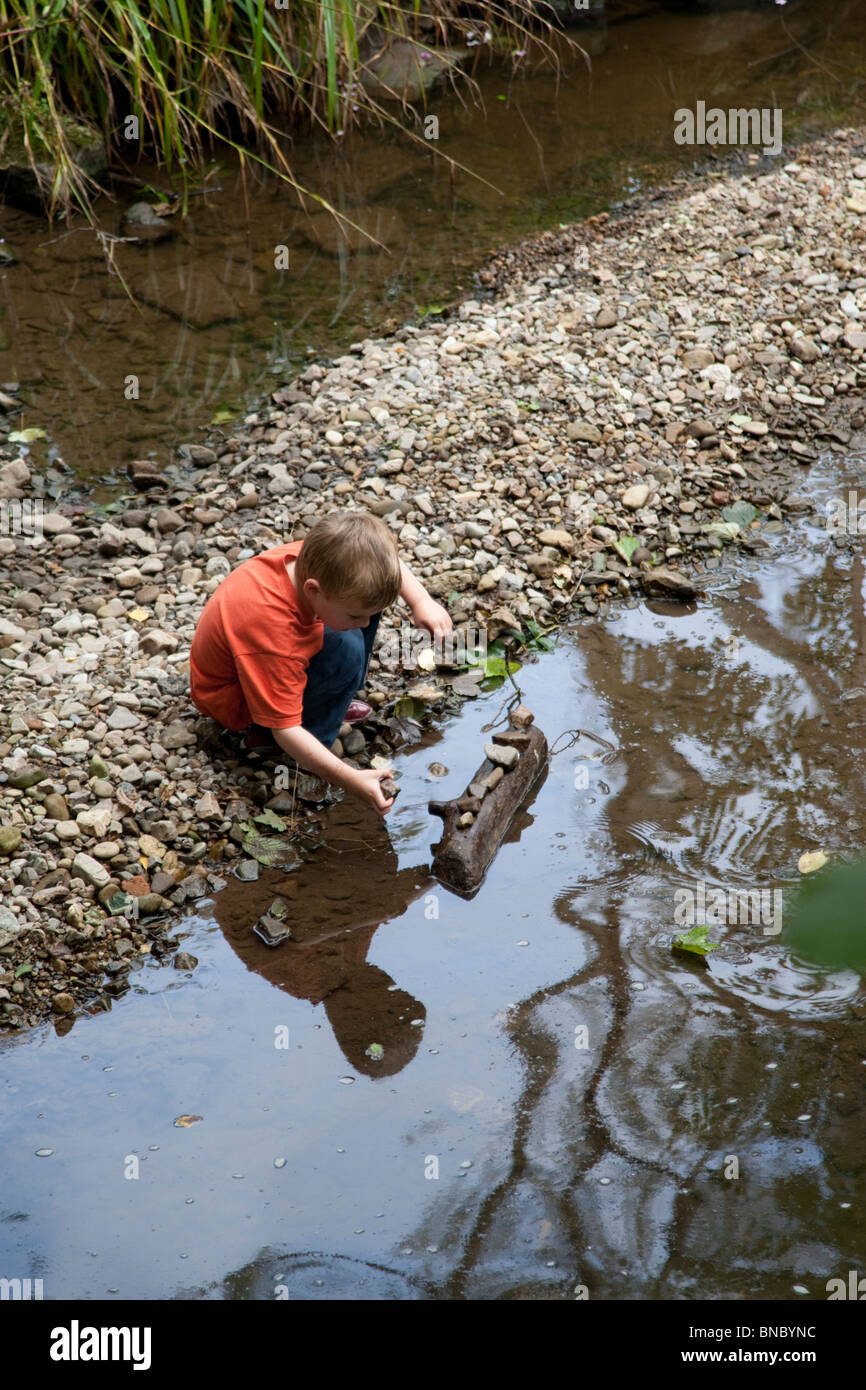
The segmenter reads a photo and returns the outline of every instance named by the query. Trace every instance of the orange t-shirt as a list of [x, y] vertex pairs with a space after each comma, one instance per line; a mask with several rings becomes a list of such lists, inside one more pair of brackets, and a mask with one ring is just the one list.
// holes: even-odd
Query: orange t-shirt
[[301, 725], [303, 696], [308, 662], [323, 646], [324, 626], [319, 618], [306, 619], [299, 606], [297, 594], [287, 572], [286, 562], [296, 558], [304, 542], [297, 541], [269, 549], [241, 564], [221, 582], [206, 604], [196, 628], [190, 652], [190, 691], [194, 706], [229, 730], [241, 731], [252, 722], [271, 728], [289, 728]]

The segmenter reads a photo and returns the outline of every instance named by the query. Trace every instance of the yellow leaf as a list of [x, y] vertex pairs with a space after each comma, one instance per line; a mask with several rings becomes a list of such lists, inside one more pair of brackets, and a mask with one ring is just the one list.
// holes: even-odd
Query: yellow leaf
[[828, 858], [823, 851], [805, 852], [800, 858], [798, 862], [798, 869], [802, 874], [806, 874], [814, 872], [821, 868], [828, 862]]
[[151, 615], [151, 611], [141, 607], [137, 607], [127, 612], [127, 617], [136, 622], [142, 622], [148, 619]]
[[203, 1117], [199, 1115], [186, 1114], [176, 1117], [173, 1122], [175, 1127], [189, 1127], [194, 1124], [201, 1121]]

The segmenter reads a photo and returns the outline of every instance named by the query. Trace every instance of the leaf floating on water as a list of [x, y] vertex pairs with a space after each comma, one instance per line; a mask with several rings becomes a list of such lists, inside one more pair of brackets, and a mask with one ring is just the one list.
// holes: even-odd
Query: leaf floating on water
[[280, 867], [288, 870], [299, 867], [302, 862], [297, 850], [282, 836], [266, 836], [254, 831], [246, 835], [243, 842], [244, 853], [267, 867]]
[[36, 427], [31, 427], [20, 430], [12, 431], [8, 436], [8, 442], [23, 443], [28, 444], [37, 440], [47, 437], [44, 429]]
[[803, 877], [788, 908], [783, 940], [799, 954], [823, 967], [846, 967], [866, 975], [866, 930], [863, 906], [866, 899], [866, 858], [851, 862], [831, 864], [824, 872]]
[[707, 924], [693, 927], [690, 931], [681, 933], [673, 940], [672, 949], [683, 951], [705, 957], [713, 950], [719, 948], [722, 943], [708, 941], [707, 939], [710, 928]]
[[378, 1043], [373, 1043], [365, 1050], [365, 1054], [375, 1061], [380, 1061], [384, 1056], [384, 1049], [382, 1045]]
[[814, 872], [821, 868], [829, 862], [827, 855], [821, 850], [804, 853], [798, 861], [798, 869], [801, 874], [809, 874]]
[[200, 1115], [188, 1114], [184, 1114], [175, 1118], [173, 1122], [175, 1127], [180, 1127], [187, 1128], [199, 1122], [204, 1118]]

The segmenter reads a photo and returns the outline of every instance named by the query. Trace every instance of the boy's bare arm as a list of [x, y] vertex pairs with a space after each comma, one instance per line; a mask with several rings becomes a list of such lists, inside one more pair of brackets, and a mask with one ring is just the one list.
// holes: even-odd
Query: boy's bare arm
[[279, 746], [307, 771], [323, 778], [330, 783], [342, 787], [371, 806], [383, 816], [391, 807], [395, 798], [386, 797], [380, 787], [381, 780], [392, 775], [390, 770], [357, 769], [348, 766], [327, 749], [316, 737], [300, 726], [290, 728], [270, 730]]
[[400, 567], [403, 582], [400, 593], [410, 608], [417, 626], [427, 629], [434, 637], [444, 635], [452, 630], [453, 624], [448, 612], [433, 599], [421, 583], [401, 560]]

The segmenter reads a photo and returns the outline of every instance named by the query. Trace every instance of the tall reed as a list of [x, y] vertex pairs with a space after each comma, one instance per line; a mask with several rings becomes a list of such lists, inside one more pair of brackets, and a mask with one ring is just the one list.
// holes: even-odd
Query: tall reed
[[[455, 0], [410, 0], [394, 3], [365, 0], [96, 0], [0, 0], [0, 166], [14, 139], [20, 139], [30, 162], [51, 165], [50, 209], [89, 208], [94, 186], [74, 163], [74, 143], [81, 133], [69, 121], [89, 124], [121, 159], [148, 150], [170, 169], [187, 175], [215, 140], [222, 139], [294, 182], [282, 138], [289, 127], [316, 126], [337, 135], [369, 117], [410, 127], [406, 117], [372, 99], [362, 85], [367, 64], [391, 42], [406, 38], [432, 45], [460, 43], [472, 34], [476, 50], [524, 53], [531, 47], [553, 58], [544, 5], [525, 0], [497, 0], [467, 5]], [[129, 116], [138, 118], [139, 143], [128, 139]], [[458, 77], [457, 63], [450, 65], [450, 76]]]

